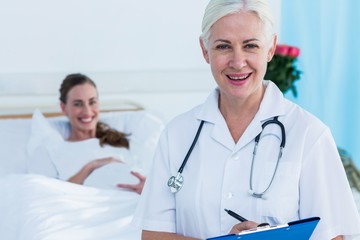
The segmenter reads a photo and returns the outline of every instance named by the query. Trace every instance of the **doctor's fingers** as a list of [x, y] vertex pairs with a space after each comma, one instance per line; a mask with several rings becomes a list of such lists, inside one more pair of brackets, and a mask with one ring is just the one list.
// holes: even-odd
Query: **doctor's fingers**
[[236, 234], [242, 231], [247, 230], [254, 228], [256, 228], [258, 225], [258, 223], [251, 221], [244, 221], [246, 222], [242, 222], [237, 224], [233, 226], [230, 232], [230, 234]]

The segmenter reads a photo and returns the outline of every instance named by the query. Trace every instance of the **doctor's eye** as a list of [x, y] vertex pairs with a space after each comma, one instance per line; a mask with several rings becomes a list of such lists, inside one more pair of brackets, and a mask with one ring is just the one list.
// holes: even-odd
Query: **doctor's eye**
[[247, 44], [243, 47], [246, 49], [255, 49], [260, 47], [256, 44], [250, 43], [248, 44]]
[[228, 44], [220, 44], [215, 47], [215, 48], [219, 50], [222, 50], [231, 49], [231, 46]]

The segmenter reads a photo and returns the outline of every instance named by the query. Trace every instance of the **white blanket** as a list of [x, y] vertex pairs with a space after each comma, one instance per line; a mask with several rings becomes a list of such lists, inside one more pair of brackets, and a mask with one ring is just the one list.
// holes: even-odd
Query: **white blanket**
[[102, 189], [74, 184], [38, 175], [32, 175], [14, 174], [0, 178], [0, 239], [13, 240], [45, 240], [50, 239], [83, 240], [109, 240], [116, 239], [136, 240], [141, 238], [141, 231], [131, 226], [131, 221], [137, 205], [140, 196], [135, 193], [122, 190]]

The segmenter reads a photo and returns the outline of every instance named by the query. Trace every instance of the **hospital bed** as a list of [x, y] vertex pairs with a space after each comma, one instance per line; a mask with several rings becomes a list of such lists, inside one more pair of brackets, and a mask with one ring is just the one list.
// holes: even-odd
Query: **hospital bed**
[[[141, 230], [131, 224], [140, 195], [132, 192], [111, 188], [102, 188], [74, 184], [40, 175], [27, 173], [29, 139], [35, 134], [31, 129], [32, 123], [31, 112], [21, 111], [2, 114], [0, 120], [0, 239], [13, 240], [17, 239], [36, 240], [54, 239], [99, 240], [122, 239], [131, 240], [140, 239]], [[115, 128], [126, 133], [131, 133], [129, 141], [137, 143], [132, 152], [136, 157], [142, 161], [145, 168], [149, 168], [157, 142], [164, 125], [162, 120], [153, 112], [143, 109], [139, 104], [123, 101], [101, 108], [100, 119]], [[60, 133], [66, 129], [67, 119], [55, 109], [40, 109], [44, 114], [53, 128]]]

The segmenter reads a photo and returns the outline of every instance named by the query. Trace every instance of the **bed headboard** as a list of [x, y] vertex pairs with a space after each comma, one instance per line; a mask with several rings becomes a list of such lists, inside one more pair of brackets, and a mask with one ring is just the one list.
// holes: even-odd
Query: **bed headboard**
[[[0, 111], [0, 119], [12, 119], [31, 118], [33, 113], [35, 109], [39, 109], [46, 117], [56, 117], [64, 115], [60, 110], [59, 104], [46, 104], [46, 100], [40, 103], [33, 102], [35, 103], [30, 104], [24, 100], [24, 104], [21, 106], [7, 105], [1, 106]], [[100, 104], [100, 112], [116, 112], [137, 111], [144, 110], [144, 107], [140, 104], [132, 101], [122, 100], [117, 100], [110, 102], [109, 101]]]

